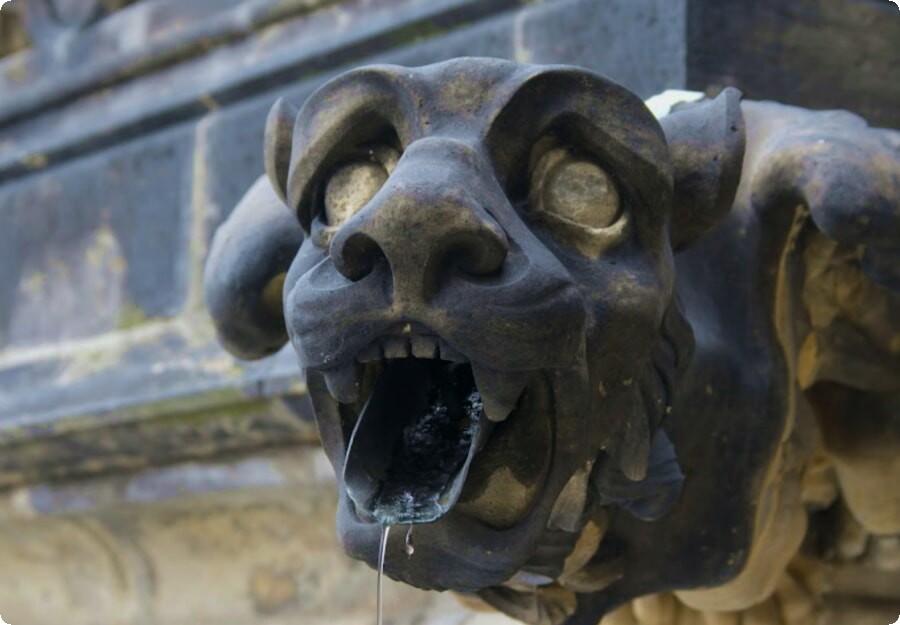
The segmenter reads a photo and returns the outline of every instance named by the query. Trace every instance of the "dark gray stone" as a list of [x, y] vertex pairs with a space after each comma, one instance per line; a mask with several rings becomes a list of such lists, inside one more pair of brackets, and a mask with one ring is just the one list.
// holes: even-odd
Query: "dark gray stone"
[[603, 2], [592, 2], [588, 0], [568, 0], [557, 4], [539, 5], [525, 12], [516, 27], [516, 60], [537, 63], [562, 63], [587, 67], [624, 85], [644, 98], [668, 89], [685, 88], [685, 46], [686, 15], [685, 0], [607, 0]]
[[736, 86], [753, 99], [769, 99], [816, 109], [848, 109], [863, 115], [873, 124], [896, 128], [900, 127], [900, 82], [896, 78], [900, 70], [900, 20], [897, 6], [887, 0], [764, 0], [753, 2], [738, 0], [688, 0], [687, 84], [691, 89], [715, 91], [725, 86]]
[[186, 267], [190, 229], [190, 188], [193, 164], [193, 126], [178, 126], [139, 143], [125, 144], [63, 167], [56, 167], [0, 189], [4, 226], [0, 231], [0, 326], [0, 346], [23, 347], [97, 335], [140, 323], [149, 319], [177, 315], [186, 299], [189, 278]]

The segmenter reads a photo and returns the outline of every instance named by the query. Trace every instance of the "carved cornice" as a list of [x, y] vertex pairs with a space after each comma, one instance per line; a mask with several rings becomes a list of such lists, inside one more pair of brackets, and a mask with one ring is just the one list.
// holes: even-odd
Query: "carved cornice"
[[[199, 457], [226, 451], [315, 441], [315, 432], [303, 382], [290, 355], [247, 366], [237, 363], [208, 340], [201, 340], [204, 321], [197, 324], [182, 320], [158, 323], [89, 340], [39, 349], [0, 352], [0, 377], [3, 387], [15, 390], [0, 395], [0, 489], [44, 479], [60, 479], [143, 467], [185, 457]], [[172, 344], [190, 344], [172, 353]]]
[[[426, 5], [405, 0], [344, 0], [202, 0], [188, 4], [174, 0], [145, 0], [92, 25], [67, 42], [64, 56], [55, 50], [31, 49], [0, 60], [0, 90], [5, 93], [0, 105], [0, 181], [19, 177], [47, 164], [59, 162], [151, 132], [292, 81], [328, 71], [352, 61], [418, 39], [427, 29], [452, 29], [518, 5], [518, 0], [446, 0]], [[63, 132], [43, 133], [33, 131], [49, 115], [65, 117], [69, 122]]]

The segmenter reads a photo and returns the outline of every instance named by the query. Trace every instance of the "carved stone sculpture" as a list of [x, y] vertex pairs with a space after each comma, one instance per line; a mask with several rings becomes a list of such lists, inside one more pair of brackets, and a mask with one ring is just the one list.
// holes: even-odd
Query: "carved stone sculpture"
[[[347, 554], [375, 565], [382, 525], [402, 526], [387, 543], [386, 573], [415, 586], [474, 594], [513, 616], [534, 624], [595, 625], [605, 614], [614, 623], [814, 623], [831, 609], [827, 592], [849, 574], [860, 583], [882, 584], [884, 601], [900, 603], [900, 479], [900, 136], [845, 112], [814, 112], [767, 102], [745, 102], [733, 88], [656, 120], [638, 97], [615, 83], [578, 68], [532, 66], [487, 59], [461, 59], [421, 68], [374, 66], [351, 71], [322, 86], [298, 111], [281, 100], [271, 110], [265, 140], [266, 171], [217, 233], [207, 267], [206, 296], [223, 344], [241, 358], [263, 357], [290, 341], [306, 373], [323, 444], [339, 478], [338, 531]], [[415, 553], [407, 558], [404, 541], [409, 526]]]

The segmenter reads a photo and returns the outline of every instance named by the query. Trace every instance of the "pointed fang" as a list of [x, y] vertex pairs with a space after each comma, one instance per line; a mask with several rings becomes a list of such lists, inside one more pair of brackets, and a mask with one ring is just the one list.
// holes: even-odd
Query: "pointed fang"
[[360, 387], [359, 386], [359, 376], [355, 362], [350, 364], [323, 371], [327, 387], [330, 393], [338, 402], [346, 404], [353, 403], [359, 398]]
[[504, 421], [514, 409], [525, 388], [528, 374], [523, 372], [498, 372], [473, 363], [472, 368], [474, 379], [484, 405], [484, 411], [489, 420], [496, 422]]

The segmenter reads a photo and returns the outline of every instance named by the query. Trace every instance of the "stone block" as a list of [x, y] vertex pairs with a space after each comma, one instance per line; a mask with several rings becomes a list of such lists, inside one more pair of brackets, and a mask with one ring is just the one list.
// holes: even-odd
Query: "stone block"
[[0, 230], [0, 328], [0, 347], [22, 348], [38, 344], [79, 339], [136, 325], [152, 318], [175, 316], [183, 304], [188, 287], [187, 245], [193, 138], [193, 125], [181, 126], [61, 166], [41, 171], [0, 188], [0, 203], [3, 207], [3, 226]]

